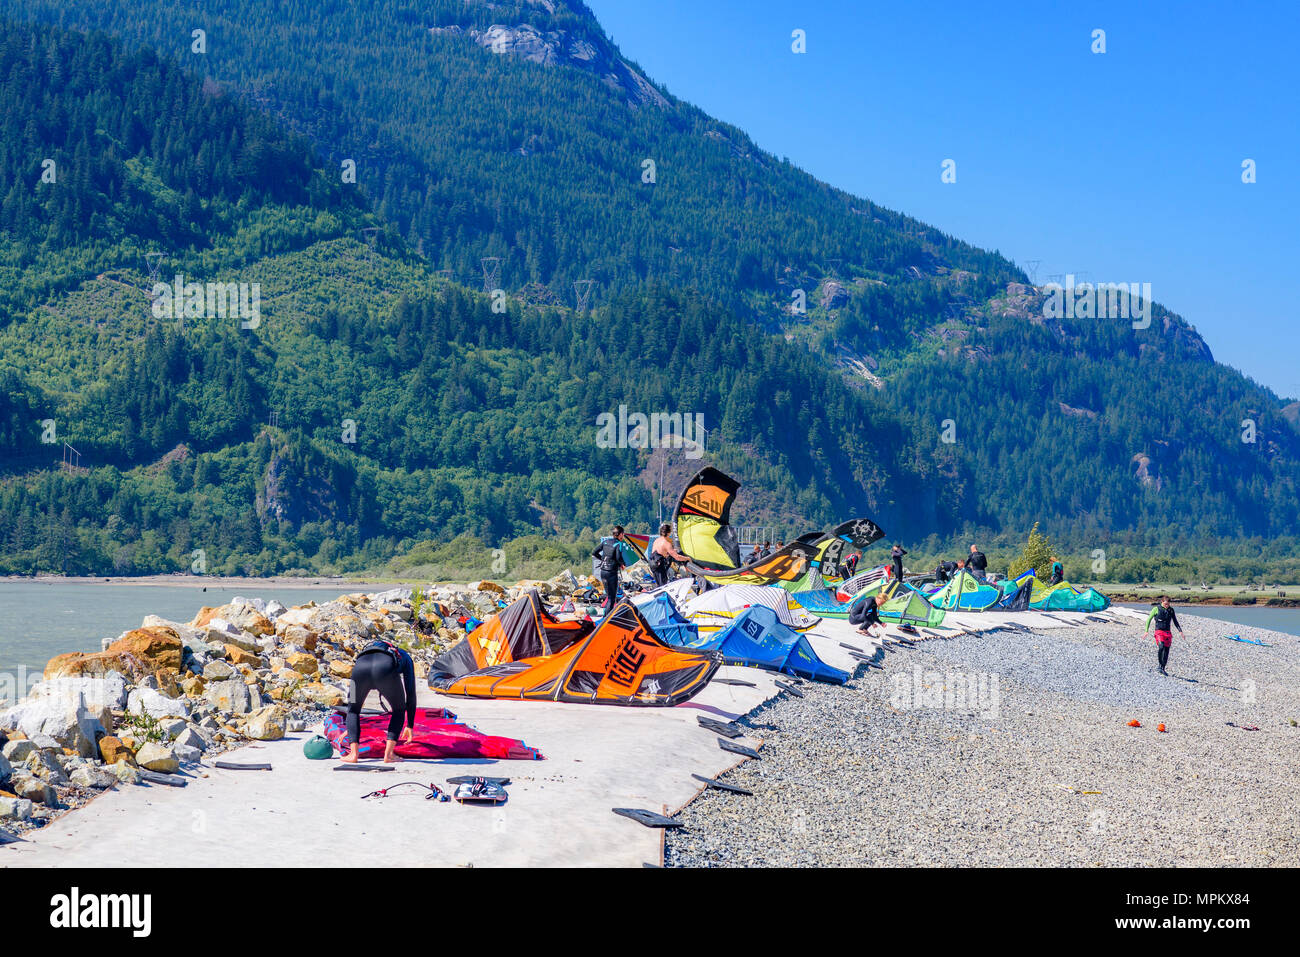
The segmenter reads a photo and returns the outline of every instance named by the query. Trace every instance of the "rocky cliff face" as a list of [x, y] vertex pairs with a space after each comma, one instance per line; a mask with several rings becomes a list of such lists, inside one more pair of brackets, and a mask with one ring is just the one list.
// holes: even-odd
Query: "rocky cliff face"
[[[498, 55], [519, 57], [546, 67], [570, 67], [594, 74], [614, 91], [625, 98], [629, 105], [668, 108], [671, 104], [647, 79], [623, 59], [616, 48], [605, 36], [588, 10], [580, 4], [570, 7], [552, 0], [525, 0], [512, 6], [505, 4], [484, 4], [503, 22], [495, 22], [483, 30], [469, 23], [431, 27], [431, 34], [466, 38]], [[570, 29], [566, 24], [581, 22], [582, 30]], [[558, 22], [553, 19], [557, 13], [567, 13], [568, 17]]]

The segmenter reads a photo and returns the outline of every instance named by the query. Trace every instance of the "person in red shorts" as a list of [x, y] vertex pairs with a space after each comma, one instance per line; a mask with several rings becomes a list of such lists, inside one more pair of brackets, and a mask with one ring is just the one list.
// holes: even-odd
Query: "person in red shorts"
[[1172, 643], [1171, 627], [1177, 628], [1180, 638], [1186, 638], [1168, 596], [1160, 596], [1157, 605], [1153, 606], [1144, 628], [1144, 636], [1154, 621], [1155, 625], [1154, 637], [1157, 643], [1159, 670], [1162, 675], [1167, 675], [1166, 667]]

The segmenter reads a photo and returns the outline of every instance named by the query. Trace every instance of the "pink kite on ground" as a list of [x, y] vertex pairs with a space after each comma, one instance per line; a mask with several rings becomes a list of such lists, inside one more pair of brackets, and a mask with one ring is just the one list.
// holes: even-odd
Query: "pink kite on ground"
[[[411, 741], [398, 741], [395, 751], [399, 757], [418, 759], [477, 758], [523, 760], [540, 760], [545, 758], [538, 750], [528, 747], [520, 740], [483, 734], [466, 725], [456, 722], [456, 715], [443, 708], [419, 708], [417, 713]], [[362, 759], [383, 757], [389, 715], [361, 715], [358, 755]], [[324, 721], [324, 735], [341, 755], [346, 753], [351, 743], [346, 736], [346, 714], [334, 710]]]

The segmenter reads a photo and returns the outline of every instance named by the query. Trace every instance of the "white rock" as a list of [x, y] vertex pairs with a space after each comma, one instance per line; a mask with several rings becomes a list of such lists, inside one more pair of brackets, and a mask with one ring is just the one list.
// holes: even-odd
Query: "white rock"
[[87, 707], [95, 711], [106, 708], [120, 710], [124, 708], [127, 700], [127, 684], [125, 678], [117, 671], [110, 671], [101, 676], [57, 676], [38, 683], [31, 690], [29, 699], [50, 700], [61, 700], [76, 703], [78, 696], [83, 697]]
[[231, 679], [212, 683], [205, 689], [205, 698], [207, 702], [219, 710], [239, 714], [247, 713], [250, 709], [251, 701], [248, 687], [240, 678]]
[[197, 727], [189, 724], [175, 739], [175, 746], [193, 748], [199, 751], [206, 751], [211, 745], [210, 739]]
[[33, 804], [31, 800], [20, 798], [0, 797], [0, 819], [13, 820], [29, 820], [32, 814]]
[[[35, 744], [30, 740], [24, 739], [10, 741], [4, 746], [3, 755], [8, 761], [20, 763], [26, 759], [31, 752], [37, 749]], [[0, 764], [0, 768], [5, 767]], [[0, 773], [1, 778], [4, 773]]]
[[0, 714], [0, 725], [20, 730], [40, 747], [38, 736], [47, 736], [59, 747], [66, 747], [86, 756], [94, 756], [97, 738], [107, 734], [113, 718], [106, 706], [92, 707], [86, 705], [84, 697], [61, 694], [55, 697], [30, 698]]
[[207, 664], [203, 670], [203, 678], [207, 681], [223, 681], [235, 676], [235, 669], [225, 661], [214, 661]]
[[141, 628], [159, 627], [173, 630], [181, 639], [183, 644], [188, 645], [203, 641], [203, 630], [190, 625], [167, 620], [155, 615], [148, 615], [143, 620]]
[[178, 745], [173, 747], [173, 753], [177, 761], [181, 764], [197, 764], [201, 760], [202, 752], [197, 748], [185, 745]]
[[189, 706], [184, 700], [170, 698], [154, 690], [143, 688], [136, 688], [129, 693], [127, 704], [127, 710], [134, 713], [146, 713], [157, 719], [172, 717], [184, 718], [189, 716]]

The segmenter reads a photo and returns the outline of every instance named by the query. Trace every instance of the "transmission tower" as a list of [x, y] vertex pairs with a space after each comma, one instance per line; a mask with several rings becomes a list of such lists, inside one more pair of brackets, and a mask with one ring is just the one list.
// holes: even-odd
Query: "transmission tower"
[[481, 260], [484, 280], [484, 292], [489, 294], [500, 288], [500, 277], [501, 257], [485, 257]]

